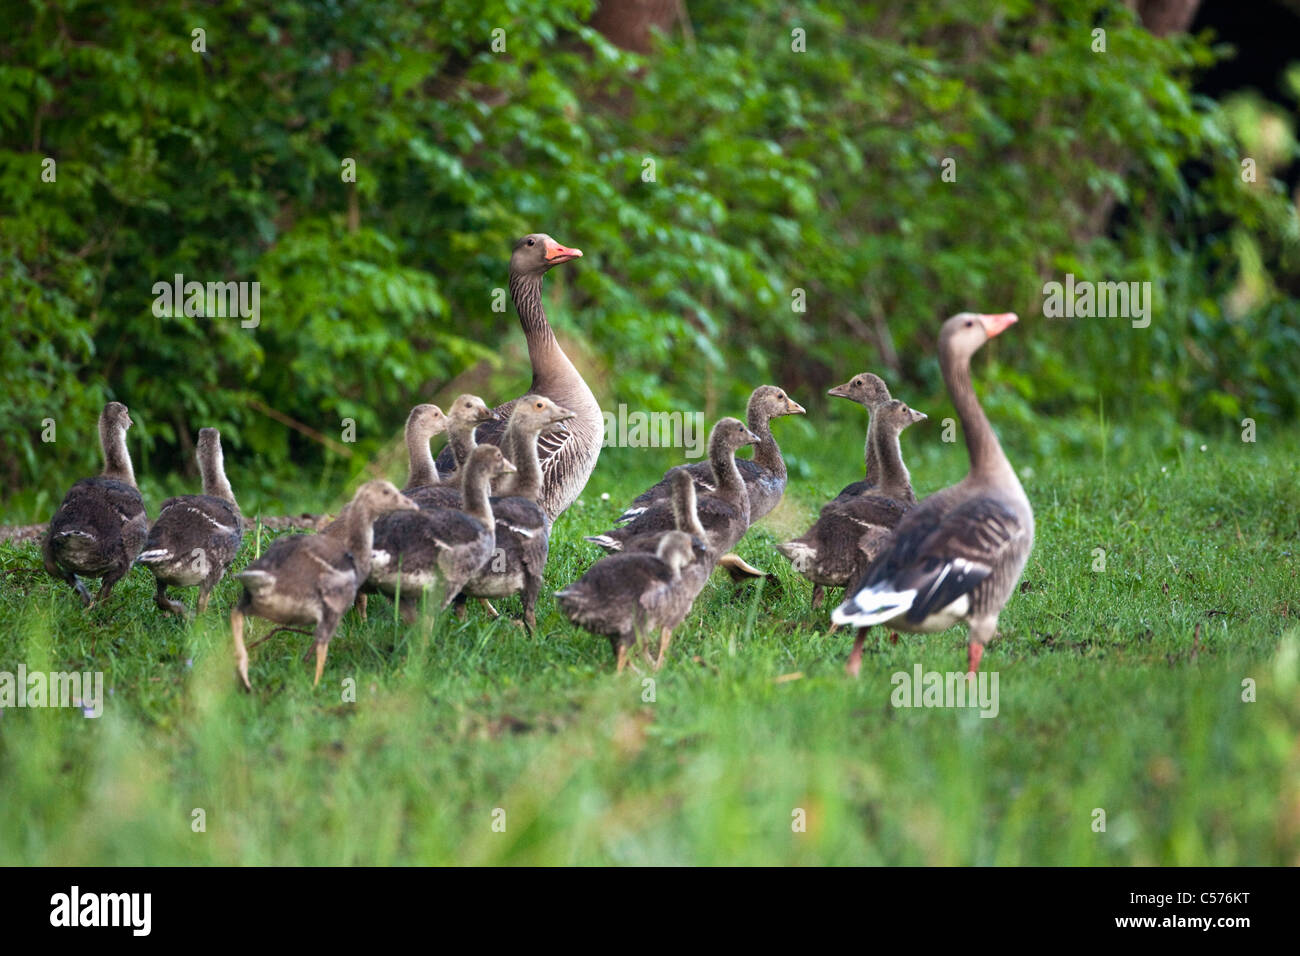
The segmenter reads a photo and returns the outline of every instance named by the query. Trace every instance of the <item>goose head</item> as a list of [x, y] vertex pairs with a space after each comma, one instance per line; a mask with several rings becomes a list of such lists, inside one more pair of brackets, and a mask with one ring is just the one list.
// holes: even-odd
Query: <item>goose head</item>
[[494, 445], [480, 445], [472, 452], [467, 460], [465, 481], [467, 486], [481, 480], [479, 476], [485, 476], [489, 480], [500, 475], [517, 472], [517, 468], [507, 459], [501, 449]]
[[123, 433], [134, 424], [125, 405], [119, 402], [114, 401], [106, 404], [101, 414], [100, 421], [101, 432], [115, 432], [119, 431]]
[[546, 234], [537, 233], [524, 236], [516, 242], [510, 261], [511, 272], [517, 274], [541, 275], [554, 266], [583, 256], [581, 250], [562, 245]]
[[783, 415], [804, 414], [806, 410], [803, 406], [789, 398], [783, 389], [775, 386], [765, 385], [753, 390], [748, 407], [750, 421], [763, 420]]
[[525, 434], [536, 434], [544, 431], [549, 434], [562, 433], [568, 429], [562, 423], [576, 417], [576, 413], [541, 395], [531, 394], [523, 397], [516, 403], [511, 418], [511, 425]]
[[448, 415], [449, 429], [466, 428], [501, 418], [499, 413], [489, 408], [481, 397], [469, 394], [462, 394], [455, 399]]
[[399, 491], [392, 483], [386, 480], [376, 479], [365, 483], [356, 491], [351, 506], [361, 513], [373, 516], [396, 511], [418, 511], [418, 505]]
[[737, 419], [728, 417], [718, 420], [710, 434], [709, 447], [711, 452], [717, 452], [725, 456], [733, 453], [737, 449], [746, 445], [756, 444], [761, 440], [746, 425]]
[[955, 360], [967, 361], [988, 340], [1000, 334], [1019, 320], [1015, 313], [985, 314], [963, 312], [950, 317], [941, 328], [939, 338], [939, 350], [941, 355], [951, 355]]
[[927, 415], [911, 408], [905, 403], [900, 400], [891, 399], [875, 407], [875, 414], [879, 416], [880, 421], [889, 431], [900, 433], [910, 425], [928, 419]]
[[448, 423], [447, 417], [437, 405], [429, 404], [421, 404], [412, 408], [407, 420], [406, 427], [407, 433], [417, 439], [426, 442], [436, 435], [446, 431]]
[[845, 398], [868, 408], [873, 408], [880, 403], [889, 401], [891, 397], [887, 387], [881, 378], [871, 373], [865, 372], [854, 376], [850, 381], [830, 389], [827, 394], [831, 396]]

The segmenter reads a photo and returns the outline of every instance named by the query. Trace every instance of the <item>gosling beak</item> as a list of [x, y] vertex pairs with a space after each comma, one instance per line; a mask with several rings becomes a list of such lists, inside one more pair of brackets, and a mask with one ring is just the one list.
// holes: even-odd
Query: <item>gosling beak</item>
[[787, 397], [787, 414], [805, 414], [806, 410], [802, 405]]
[[914, 423], [918, 423], [927, 420], [928, 416], [926, 414], [914, 409], [910, 409], [911, 418]]
[[545, 258], [548, 263], [557, 264], [569, 261], [573, 259], [582, 257], [583, 253], [579, 249], [564, 246], [548, 238], [545, 249]]
[[845, 383], [834, 387], [828, 390], [827, 394], [830, 396], [848, 398], [849, 396], [849, 383]]
[[502, 473], [513, 473], [518, 471], [517, 467], [507, 459], [502, 459], [503, 465]]
[[997, 314], [984, 314], [979, 317], [989, 339], [996, 336], [1018, 321], [1017, 315], [1012, 312]]
[[756, 444], [761, 442], [761, 438], [746, 428], [745, 433], [747, 437], [745, 444]]

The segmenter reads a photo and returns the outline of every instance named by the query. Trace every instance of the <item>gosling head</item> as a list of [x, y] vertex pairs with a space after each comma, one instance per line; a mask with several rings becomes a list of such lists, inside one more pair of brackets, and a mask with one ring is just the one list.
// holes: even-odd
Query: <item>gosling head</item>
[[750, 420], [755, 420], [755, 413], [763, 420], [785, 415], [804, 414], [806, 410], [803, 406], [789, 398], [783, 389], [775, 386], [765, 385], [754, 390], [749, 401], [748, 408]]
[[854, 376], [850, 381], [830, 389], [827, 394], [831, 396], [845, 398], [870, 409], [892, 398], [883, 380], [872, 373], [865, 372]]
[[448, 423], [447, 417], [437, 405], [429, 404], [420, 404], [412, 408], [408, 416], [406, 427], [407, 432], [417, 438], [427, 442], [431, 438], [446, 431]]
[[881, 424], [891, 432], [900, 433], [912, 424], [926, 420], [928, 416], [911, 408], [905, 403], [900, 400], [892, 399], [876, 407], [875, 412]]

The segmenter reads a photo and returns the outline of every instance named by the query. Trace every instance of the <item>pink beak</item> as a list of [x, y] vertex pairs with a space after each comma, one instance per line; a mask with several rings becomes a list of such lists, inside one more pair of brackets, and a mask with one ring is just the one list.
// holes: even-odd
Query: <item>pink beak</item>
[[980, 316], [980, 320], [989, 338], [997, 336], [1019, 320], [1015, 313], [1009, 312], [998, 314], [984, 314]]
[[579, 249], [564, 246], [551, 240], [547, 243], [545, 255], [546, 260], [551, 263], [562, 263], [573, 259], [582, 257], [583, 253]]

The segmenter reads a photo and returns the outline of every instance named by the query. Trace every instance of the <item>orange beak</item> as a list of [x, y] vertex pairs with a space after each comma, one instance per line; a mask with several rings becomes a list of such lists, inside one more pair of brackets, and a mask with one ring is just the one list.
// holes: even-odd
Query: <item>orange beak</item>
[[988, 337], [991, 338], [997, 336], [1019, 320], [1015, 313], [1009, 312], [998, 314], [984, 314], [979, 317]]
[[576, 258], [582, 257], [583, 253], [578, 249], [564, 246], [552, 240], [548, 240], [546, 245], [545, 258], [547, 262], [554, 264], [566, 262]]

